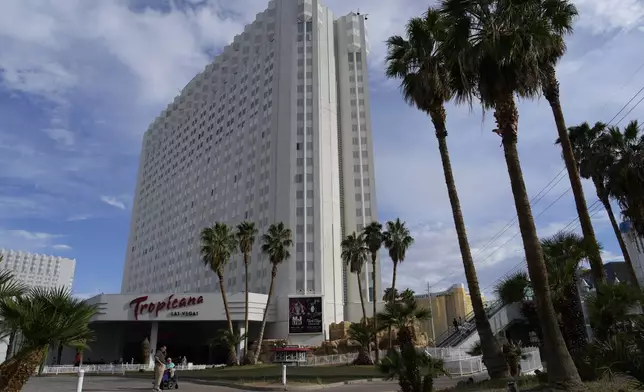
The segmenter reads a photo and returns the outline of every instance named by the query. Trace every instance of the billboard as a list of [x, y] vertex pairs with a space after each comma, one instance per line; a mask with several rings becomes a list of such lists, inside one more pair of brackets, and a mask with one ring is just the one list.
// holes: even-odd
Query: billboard
[[322, 304], [322, 297], [291, 297], [289, 300], [289, 334], [308, 333], [323, 333]]

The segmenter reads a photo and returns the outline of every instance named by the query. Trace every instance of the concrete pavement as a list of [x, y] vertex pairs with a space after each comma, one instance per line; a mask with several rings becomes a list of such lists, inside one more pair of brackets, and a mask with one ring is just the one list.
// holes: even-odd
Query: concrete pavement
[[[152, 380], [120, 377], [86, 376], [83, 385], [83, 392], [106, 392], [129, 391], [152, 391]], [[72, 376], [58, 376], [54, 377], [33, 377], [23, 389], [23, 392], [67, 392], [76, 390], [77, 378]], [[397, 382], [376, 381], [369, 382], [323, 387], [324, 392], [394, 392], [398, 390]], [[200, 392], [204, 391], [229, 392], [240, 392], [236, 389], [220, 386], [210, 385], [199, 383], [191, 383], [187, 381], [180, 381], [178, 392]], [[468, 378], [447, 378], [443, 377], [435, 380], [435, 388], [440, 389], [452, 387], [459, 381]], [[307, 390], [300, 385], [289, 387], [290, 391]]]

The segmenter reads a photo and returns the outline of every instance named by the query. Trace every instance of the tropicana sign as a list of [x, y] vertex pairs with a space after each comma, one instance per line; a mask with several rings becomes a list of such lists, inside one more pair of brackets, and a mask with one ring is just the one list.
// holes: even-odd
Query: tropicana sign
[[192, 296], [186, 297], [176, 297], [176, 299], [172, 293], [165, 301], [153, 302], [146, 302], [149, 297], [145, 296], [138, 297], [130, 302], [130, 307], [134, 307], [134, 316], [135, 320], [138, 320], [139, 316], [146, 312], [150, 314], [154, 313], [154, 316], [158, 316], [161, 311], [177, 309], [198, 305], [204, 302], [203, 296], [193, 297]]

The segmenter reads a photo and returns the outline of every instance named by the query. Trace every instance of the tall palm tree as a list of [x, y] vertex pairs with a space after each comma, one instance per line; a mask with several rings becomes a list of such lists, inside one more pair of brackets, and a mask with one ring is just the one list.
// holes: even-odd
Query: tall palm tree
[[[372, 276], [372, 284], [373, 290], [372, 294], [373, 318], [373, 330], [376, 331], [378, 330], [376, 314], [377, 312], [376, 303], [378, 290], [376, 273], [377, 267], [376, 265], [377, 261], [378, 253], [382, 247], [383, 241], [382, 224], [376, 221], [373, 221], [364, 228], [363, 232], [366, 244], [369, 250], [371, 258], [372, 268], [371, 272]], [[376, 364], [380, 361], [379, 354], [378, 333], [373, 333], [376, 360]]]
[[408, 23], [406, 29], [407, 39], [400, 36], [391, 36], [387, 42], [388, 50], [386, 75], [401, 80], [400, 88], [405, 101], [429, 115], [433, 123], [438, 145], [455, 227], [478, 332], [481, 339], [484, 355], [484, 360], [491, 378], [508, 377], [507, 368], [501, 347], [493, 333], [484, 306], [467, 234], [451, 164], [447, 143], [446, 115], [445, 104], [453, 98], [454, 94], [451, 83], [450, 71], [439, 47], [441, 38], [445, 35], [445, 28], [440, 14], [437, 9], [429, 8], [422, 18], [412, 18]]
[[[404, 261], [409, 247], [413, 244], [414, 240], [404, 222], [403, 222], [398, 218], [394, 221], [388, 221], [386, 224], [386, 230], [383, 234], [383, 243], [388, 252], [393, 264], [392, 282], [391, 289], [394, 294], [396, 291], [396, 281], [398, 264]], [[391, 301], [395, 303], [395, 298]]]
[[441, 0], [441, 11], [449, 27], [441, 48], [449, 67], [457, 99], [471, 103], [475, 98], [479, 99], [484, 109], [493, 109], [497, 127], [495, 131], [501, 138], [527, 262], [543, 332], [545, 349], [550, 353], [548, 378], [552, 386], [574, 391], [584, 388], [574, 363], [565, 345], [550, 296], [547, 272], [524, 180], [517, 147], [518, 135], [518, 112], [514, 96], [533, 98], [539, 93], [541, 86], [541, 66], [545, 58], [552, 55], [552, 48], [560, 42], [561, 36], [550, 31], [551, 22], [544, 17], [542, 8], [523, 2], [480, 0], [464, 2], [460, 0]]
[[609, 171], [609, 187], [611, 194], [618, 202], [624, 216], [631, 222], [636, 233], [640, 236], [644, 236], [644, 136], [640, 132], [640, 126], [637, 121], [631, 121], [622, 131], [617, 127], [610, 127], [607, 132], [606, 141], [611, 148], [615, 160]]
[[[394, 221], [388, 221], [386, 224], [386, 230], [383, 234], [383, 242], [385, 247], [388, 251], [390, 257], [393, 263], [393, 267], [391, 293], [393, 296], [390, 301], [395, 304], [396, 300], [395, 294], [397, 292], [395, 287], [396, 281], [398, 264], [404, 261], [408, 249], [413, 244], [414, 240], [404, 222], [403, 222], [398, 218]], [[389, 336], [389, 348], [392, 348], [392, 342], [391, 327], [388, 334]]]
[[245, 324], [244, 343], [245, 351], [248, 352], [249, 315], [249, 288], [248, 269], [253, 246], [258, 232], [258, 230], [253, 222], [244, 221], [237, 225], [236, 238], [238, 243], [239, 251], [243, 254], [245, 275]]
[[632, 282], [638, 285], [631, 259], [622, 236], [612, 207], [608, 185], [608, 179], [609, 171], [615, 160], [609, 141], [606, 124], [598, 122], [591, 127], [589, 123], [585, 122], [579, 125], [568, 128], [568, 134], [575, 158], [577, 162], [577, 167], [582, 178], [591, 180], [595, 186], [596, 194], [607, 213], [625, 261], [628, 267]]
[[0, 392], [16, 392], [21, 391], [24, 385], [45, 357], [48, 347], [56, 342], [69, 347], [78, 348], [85, 347], [87, 342], [92, 340], [94, 336], [89, 324], [90, 320], [98, 311], [97, 305], [90, 305], [83, 301], [76, 298], [67, 289], [46, 289], [36, 288], [30, 290], [27, 294], [5, 299], [0, 302], [0, 333], [16, 330], [20, 331], [22, 339], [22, 347], [13, 357], [0, 365]]
[[363, 235], [354, 232], [341, 241], [341, 257], [350, 269], [350, 272], [355, 273], [357, 278], [363, 316], [363, 323], [367, 324], [367, 318], [362, 283], [362, 269], [367, 260], [369, 249], [366, 247]]
[[[235, 253], [237, 246], [237, 241], [233, 229], [225, 223], [218, 222], [213, 226], [202, 229], [201, 234], [201, 246], [200, 251], [203, 263], [218, 275], [221, 295], [224, 306], [228, 324], [228, 330], [232, 336], [234, 332], [224, 281], [225, 272], [225, 268], [233, 254]], [[235, 358], [230, 364], [236, 364], [236, 355], [233, 348], [228, 358]]]
[[560, 91], [555, 68], [556, 64], [566, 51], [564, 36], [573, 33], [573, 23], [578, 14], [577, 9], [569, 0], [533, 0], [535, 6], [540, 8], [545, 21], [548, 22], [548, 33], [552, 34], [554, 39], [549, 55], [543, 57], [541, 64], [541, 84], [543, 95], [549, 103], [554, 117], [562, 150], [562, 155], [568, 174], [584, 239], [588, 242], [589, 261], [593, 275], [596, 281], [605, 281], [606, 276], [599, 248], [594, 248], [597, 242], [584, 194], [577, 163], [567, 129], [560, 100]]
[[271, 277], [266, 307], [264, 313], [258, 341], [254, 355], [253, 363], [257, 362], [260, 354], [267, 316], [271, 299], [273, 294], [275, 281], [279, 265], [290, 258], [290, 249], [293, 245], [292, 236], [292, 231], [285, 226], [283, 222], [271, 225], [266, 233], [262, 235], [262, 241], [261, 250], [268, 258], [272, 266]]

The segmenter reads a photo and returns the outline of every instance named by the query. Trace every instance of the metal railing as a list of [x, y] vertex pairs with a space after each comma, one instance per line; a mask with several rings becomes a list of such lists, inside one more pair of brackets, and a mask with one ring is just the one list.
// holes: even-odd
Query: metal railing
[[[124, 372], [133, 372], [141, 370], [150, 370], [153, 368], [149, 365], [143, 364], [108, 364], [104, 365], [82, 365], [81, 367], [70, 365], [58, 365], [44, 366], [41, 374], [47, 375], [70, 374], [78, 373], [79, 369], [83, 369], [86, 375], [95, 374], [106, 374], [121, 375], [126, 373]], [[179, 365], [174, 368], [178, 371], [193, 370], [202, 370], [213, 366], [201, 365]]]
[[[450, 347], [456, 345], [464, 340], [476, 331], [476, 325], [474, 313], [472, 311], [465, 317], [462, 325], [458, 329], [454, 328], [449, 328], [437, 338], [437, 347]], [[505, 305], [500, 300], [496, 300], [492, 305], [485, 309], [488, 319], [492, 317], [502, 309]]]

